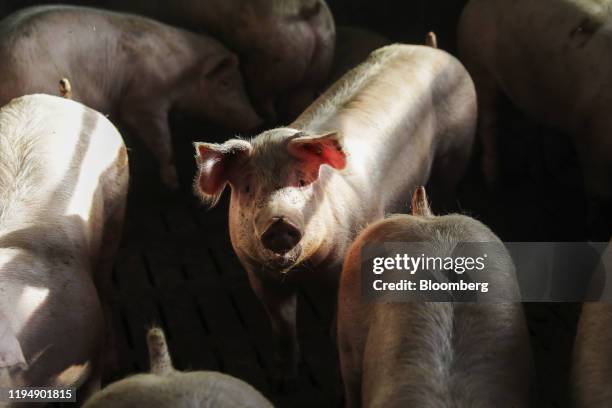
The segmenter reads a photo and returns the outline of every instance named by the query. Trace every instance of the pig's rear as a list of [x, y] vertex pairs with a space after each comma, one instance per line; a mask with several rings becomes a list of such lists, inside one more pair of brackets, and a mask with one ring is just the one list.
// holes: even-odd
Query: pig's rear
[[[424, 255], [458, 257], [456, 250], [458, 242], [501, 243], [490, 230], [474, 220], [458, 215], [445, 216], [442, 223], [430, 215], [419, 219], [411, 216], [395, 216], [369, 226], [357, 239], [348, 252], [341, 279], [338, 310], [338, 337], [343, 378], [349, 406], [382, 407], [524, 407], [529, 399], [530, 359], [528, 336], [521, 303], [488, 303], [424, 302], [421, 293], [406, 291], [402, 293], [402, 302], [388, 303], [383, 299], [366, 303], [362, 300], [361, 277], [361, 252], [363, 244], [373, 242], [402, 242], [427, 243]], [[462, 278], [476, 282], [488, 281], [491, 287], [505, 287], [503, 297], [517, 298], [518, 289], [509, 255], [504, 251], [495, 256], [496, 264], [491, 264], [491, 253], [485, 271], [488, 275], [479, 277], [466, 271]]]
[[527, 377], [517, 376], [517, 365], [521, 365], [520, 356], [525, 354], [524, 346], [516, 335], [516, 323], [522, 320], [521, 308], [511, 304], [482, 304], [422, 303], [398, 303], [376, 304], [369, 318], [372, 322], [364, 349], [363, 376], [363, 406], [401, 407], [412, 406], [472, 408], [477, 407], [523, 407], [528, 398], [528, 387], [522, 384]]

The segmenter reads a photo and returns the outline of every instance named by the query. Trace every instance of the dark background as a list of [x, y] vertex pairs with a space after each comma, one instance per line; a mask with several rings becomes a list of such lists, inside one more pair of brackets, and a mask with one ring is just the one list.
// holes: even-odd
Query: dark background
[[[221, 370], [250, 382], [280, 407], [339, 407], [342, 399], [335, 348], [328, 324], [330, 316], [318, 306], [316, 293], [301, 293], [298, 320], [304, 360], [300, 368], [300, 389], [293, 393], [282, 392], [271, 383], [272, 346], [270, 328], [262, 308], [251, 291], [243, 271], [230, 246], [227, 228], [227, 193], [217, 208], [207, 211], [192, 194], [191, 184], [195, 171], [191, 142], [195, 140], [222, 141], [232, 134], [226, 131], [174, 118], [173, 123], [174, 143], [181, 181], [181, 192], [172, 195], [165, 192], [158, 181], [156, 164], [139, 142], [125, 135], [130, 149], [131, 186], [125, 232], [114, 275], [114, 323], [119, 334], [120, 362], [108, 379], [116, 379], [148, 368], [145, 340], [146, 329], [155, 323], [165, 328], [176, 368]], [[586, 237], [584, 195], [574, 152], [565, 136], [538, 125], [506, 103], [503, 108], [502, 129], [502, 184], [495, 192], [486, 189], [479, 172], [479, 152], [477, 147], [472, 165], [458, 193], [453, 210], [468, 214], [484, 222], [505, 241], [583, 241]], [[414, 1], [390, 0], [367, 1], [333, 0], [329, 2], [338, 26], [348, 24], [373, 30], [396, 42], [422, 43], [426, 32], [435, 30], [440, 48], [455, 52], [456, 25], [465, 0]], [[537, 374], [533, 394], [533, 407], [564, 407], [569, 405], [568, 385], [571, 350], [579, 308], [579, 304], [525, 304]]]

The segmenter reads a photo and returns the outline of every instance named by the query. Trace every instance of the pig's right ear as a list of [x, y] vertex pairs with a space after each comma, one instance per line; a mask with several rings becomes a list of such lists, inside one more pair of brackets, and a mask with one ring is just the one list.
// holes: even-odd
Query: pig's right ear
[[212, 207], [217, 203], [226, 185], [235, 175], [236, 171], [250, 155], [252, 150], [252, 146], [247, 140], [230, 140], [222, 144], [200, 143], [194, 143], [196, 151], [196, 160], [198, 167], [198, 173], [194, 185], [195, 190], [205, 203]]

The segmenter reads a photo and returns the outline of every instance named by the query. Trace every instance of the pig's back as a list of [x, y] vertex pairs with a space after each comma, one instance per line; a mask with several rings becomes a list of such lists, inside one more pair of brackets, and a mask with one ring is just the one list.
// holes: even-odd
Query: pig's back
[[113, 125], [100, 114], [74, 101], [47, 95], [31, 95], [15, 99], [0, 110], [0, 242], [0, 292], [6, 294], [0, 298], [0, 316], [4, 316], [15, 335], [28, 367], [13, 368], [5, 378], [0, 367], [0, 384], [11, 387], [40, 385], [70, 387], [78, 386], [85, 380], [95, 366], [102, 330], [102, 314], [92, 275], [104, 226], [104, 215], [108, 190], [117, 162], [125, 152], [122, 140]]
[[351, 178], [351, 185], [362, 186], [364, 195], [372, 185], [384, 185], [381, 202], [395, 203], [382, 211], [401, 212], [408, 192], [391, 186], [405, 186], [408, 176], [414, 183], [409, 189], [427, 183], [434, 160], [452, 149], [471, 145], [476, 123], [476, 100], [474, 86], [466, 70], [456, 58], [443, 51], [425, 46], [396, 44], [378, 49], [363, 63], [345, 75], [313, 103], [291, 126], [298, 129], [306, 129], [316, 134], [330, 131], [339, 130], [343, 137], [343, 148], [348, 154], [346, 176]]
[[[404, 302], [387, 302], [383, 300], [367, 303], [362, 302], [360, 251], [363, 245], [369, 242], [426, 242], [432, 244], [427, 248], [436, 248], [435, 256], [453, 256], [457, 242], [501, 242], [487, 227], [472, 219], [459, 215], [449, 215], [444, 226], [434, 221], [417, 223], [412, 216], [396, 215], [371, 225], [361, 233], [352, 246], [343, 269], [339, 295], [339, 340], [346, 342], [347, 336], [355, 340], [353, 347], [363, 352], [362, 394], [364, 406], [451, 406], [455, 407], [492, 406], [512, 407], [526, 405], [530, 365], [528, 336], [520, 304], [487, 303], [483, 304], [442, 302], [430, 303], [419, 300], [409, 303], [411, 293], [405, 292]], [[510, 257], [506, 252], [498, 268], [492, 267], [486, 271], [496, 275], [491, 285], [507, 283], [517, 297], [518, 291]]]
[[85, 404], [85, 408], [99, 408], [111, 406], [117, 408], [129, 408], [139, 406], [145, 406], [153, 408], [194, 408], [194, 401], [198, 401], [197, 406], [224, 408], [240, 407], [247, 408], [272, 408], [271, 403], [259, 392], [247, 383], [237, 378], [222, 373], [209, 371], [181, 372], [175, 371], [169, 374], [162, 376], [150, 374], [139, 374], [111, 384], [96, 394]]
[[464, 10], [459, 26], [459, 51], [477, 82], [482, 74], [492, 77], [514, 103], [530, 115], [543, 121], [549, 125], [571, 130], [579, 129], [593, 112], [606, 110], [612, 101], [612, 75], [612, 0], [558, 0], [550, 2], [523, 0], [514, 1], [506, 0], [496, 1], [472, 0]]
[[96, 190], [104, 180], [105, 171], [112, 169], [115, 162], [125, 152], [123, 142], [116, 128], [101, 114], [77, 102], [48, 95], [29, 95], [14, 100], [0, 110], [0, 194], [2, 203], [0, 214], [0, 233], [18, 228], [22, 225], [34, 224], [39, 220], [47, 222], [51, 219], [68, 219], [74, 217], [87, 224], [98, 210], [96, 206], [101, 198]]
[[59, 95], [59, 80], [66, 76], [71, 82], [74, 99], [102, 112], [110, 113], [110, 100], [114, 95], [113, 88], [121, 85], [122, 77], [118, 75], [122, 69], [124, 54], [121, 48], [122, 38], [115, 21], [122, 19], [120, 14], [88, 8], [72, 6], [37, 6], [18, 11], [0, 22], [0, 56], [4, 62], [0, 75], [0, 81], [3, 85], [0, 91], [0, 105], [4, 105], [14, 98], [24, 95], [39, 93]]
[[458, 78], [463, 81], [469, 81], [469, 76], [459, 61], [444, 51], [425, 46], [394, 44], [379, 49], [371, 53], [367, 60], [346, 74], [317, 99], [290, 127], [316, 129], [337, 125], [341, 118], [352, 115], [351, 120], [373, 127], [390, 127], [410, 116], [414, 117], [422, 113], [419, 108], [439, 92], [445, 79]]

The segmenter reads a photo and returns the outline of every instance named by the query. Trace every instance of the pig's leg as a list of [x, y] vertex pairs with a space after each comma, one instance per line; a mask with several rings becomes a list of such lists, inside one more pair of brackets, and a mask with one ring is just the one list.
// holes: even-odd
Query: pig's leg
[[139, 137], [145, 144], [157, 160], [160, 166], [160, 173], [162, 181], [170, 190], [175, 191], [179, 187], [177, 174], [173, 159], [171, 133], [169, 128], [167, 111], [161, 111], [159, 112], [147, 112], [129, 115], [125, 120], [131, 132]]
[[276, 358], [281, 381], [291, 385], [297, 380], [298, 372], [298, 365], [300, 353], [297, 335], [297, 294], [294, 287], [280, 282], [265, 281], [259, 278], [255, 273], [249, 272], [248, 274], [251, 285], [255, 293], [262, 303], [271, 323], [275, 342]]
[[476, 87], [478, 98], [478, 131], [481, 142], [482, 150], [482, 169], [485, 180], [489, 186], [494, 186], [499, 180], [500, 172], [500, 168], [498, 148], [498, 107], [501, 93], [494, 79], [487, 74], [481, 74], [476, 81]]

